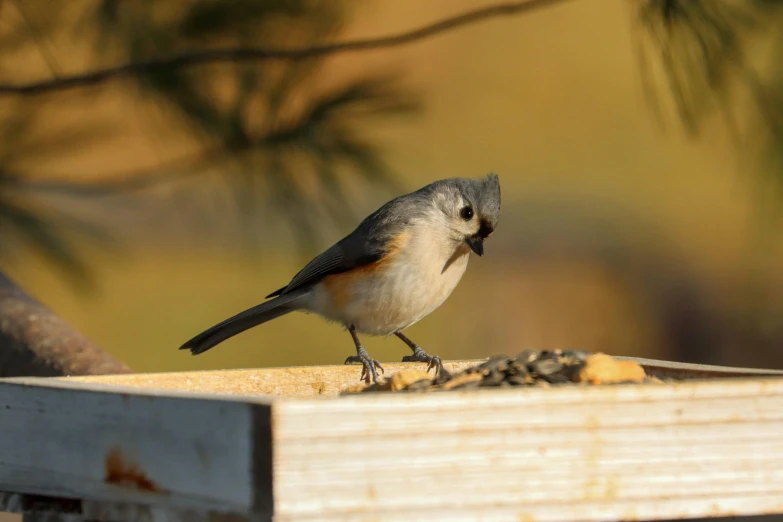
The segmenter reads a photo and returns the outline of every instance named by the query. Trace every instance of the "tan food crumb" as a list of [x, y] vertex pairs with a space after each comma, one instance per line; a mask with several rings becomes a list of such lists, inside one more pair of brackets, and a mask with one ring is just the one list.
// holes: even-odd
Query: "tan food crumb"
[[359, 384], [354, 384], [347, 386], [344, 390], [343, 388], [342, 393], [357, 393], [362, 392], [366, 388], [366, 384], [357, 383]]
[[411, 385], [417, 382], [425, 380], [431, 383], [431, 377], [427, 372], [419, 369], [402, 369], [376, 384], [359, 384], [350, 386], [345, 388], [341, 393], [354, 393], [374, 391], [401, 391], [405, 390]]
[[403, 390], [412, 384], [422, 380], [431, 380], [430, 376], [426, 371], [419, 369], [404, 369], [392, 374], [390, 378], [382, 386], [383, 390], [398, 391]]
[[603, 353], [596, 353], [586, 357], [584, 364], [580, 370], [574, 375], [573, 382], [579, 383], [600, 384], [606, 384], [626, 382], [643, 382], [646, 378], [646, 374], [644, 370], [638, 363], [631, 361], [624, 361], [615, 359]]
[[446, 382], [439, 386], [438, 388], [444, 390], [452, 389], [461, 385], [477, 381], [481, 381], [483, 378], [482, 374], [478, 372], [472, 373], [467, 373], [467, 372], [458, 375]]

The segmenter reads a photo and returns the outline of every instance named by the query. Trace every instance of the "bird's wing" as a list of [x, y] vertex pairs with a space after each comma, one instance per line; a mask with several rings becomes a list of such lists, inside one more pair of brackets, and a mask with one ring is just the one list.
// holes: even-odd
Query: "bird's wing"
[[350, 234], [312, 260], [298, 273], [294, 277], [288, 285], [270, 294], [267, 298], [288, 293], [305, 285], [316, 282], [326, 276], [332, 274], [340, 273], [376, 262], [383, 258], [390, 240], [405, 226], [407, 219], [388, 219], [392, 202], [388, 203], [367, 218]]

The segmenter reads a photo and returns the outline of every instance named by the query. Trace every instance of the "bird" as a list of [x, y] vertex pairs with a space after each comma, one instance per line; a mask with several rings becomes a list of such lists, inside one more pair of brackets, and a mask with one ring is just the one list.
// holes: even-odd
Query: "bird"
[[427, 363], [426, 372], [434, 369], [437, 376], [442, 370], [442, 359], [426, 352], [402, 332], [441, 306], [458, 284], [466, 270], [471, 252], [484, 256], [484, 242], [495, 230], [499, 221], [501, 202], [499, 176], [493, 172], [479, 178], [448, 178], [435, 181], [417, 190], [392, 199], [361, 221], [353, 231], [317, 256], [296, 273], [287, 285], [267, 295], [264, 302], [237, 314], [213, 326], [184, 343], [180, 348], [197, 355], [244, 331], [295, 311], [318, 315], [329, 322], [341, 324], [351, 335], [356, 353], [348, 357], [343, 364], [362, 363], [361, 381], [378, 383], [378, 371], [385, 373], [382, 365], [370, 356], [361, 343], [358, 334], [374, 336], [396, 336], [413, 351], [401, 361]]

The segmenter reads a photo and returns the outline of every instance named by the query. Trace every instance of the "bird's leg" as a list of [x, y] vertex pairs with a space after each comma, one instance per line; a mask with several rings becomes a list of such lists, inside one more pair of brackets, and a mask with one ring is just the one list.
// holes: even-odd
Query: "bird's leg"
[[377, 373], [376, 368], [383, 373], [385, 373], [380, 363], [376, 360], [370, 357], [367, 351], [363, 348], [356, 332], [356, 328], [352, 325], [347, 328], [352, 337], [356, 347], [357, 355], [350, 356], [346, 359], [344, 364], [355, 363], [361, 363], [363, 367], [360, 379], [369, 384], [371, 381], [377, 384]]
[[411, 348], [414, 354], [403, 357], [402, 362], [422, 362], [427, 363], [427, 373], [430, 369], [435, 368], [436, 377], [439, 374], [442, 368], [442, 363], [440, 357], [436, 356], [430, 356], [420, 347], [406, 336], [400, 332], [396, 332], [395, 335]]

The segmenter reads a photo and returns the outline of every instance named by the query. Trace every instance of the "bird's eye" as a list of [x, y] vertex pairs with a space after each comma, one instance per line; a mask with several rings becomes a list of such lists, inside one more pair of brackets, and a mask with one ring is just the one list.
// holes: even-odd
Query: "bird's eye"
[[463, 207], [460, 211], [460, 214], [461, 218], [467, 221], [473, 218], [474, 213], [473, 209], [469, 206], [465, 206], [467, 207]]

